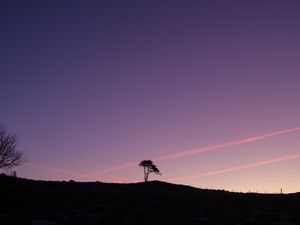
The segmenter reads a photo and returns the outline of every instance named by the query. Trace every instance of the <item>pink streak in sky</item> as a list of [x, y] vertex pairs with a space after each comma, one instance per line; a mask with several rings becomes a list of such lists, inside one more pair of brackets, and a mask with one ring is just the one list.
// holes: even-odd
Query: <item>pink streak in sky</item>
[[93, 176], [103, 174], [109, 173], [115, 171], [121, 170], [122, 169], [131, 168], [136, 166], [140, 163], [138, 162], [131, 162], [133, 163], [129, 163], [118, 166], [113, 167], [105, 169], [104, 169], [100, 171], [95, 172], [84, 175], [81, 175], [74, 178], [77, 179], [85, 177], [90, 175]]
[[[291, 132], [295, 132], [300, 130], [300, 126], [295, 128], [287, 129], [275, 132], [265, 134], [248, 138], [243, 139], [226, 143], [215, 145], [183, 151], [172, 154], [161, 156], [154, 158], [153, 157], [153, 161], [162, 161], [171, 159], [176, 158], [183, 157], [199, 153], [211, 151], [223, 148], [236, 146], [239, 145], [243, 144], [257, 141], [269, 138], [280, 135], [286, 134]], [[133, 162], [129, 163], [113, 167], [101, 170], [91, 173], [88, 174], [90, 175], [97, 175], [104, 174], [115, 171], [127, 168], [131, 168], [137, 166], [139, 162]], [[87, 175], [83, 175], [75, 178], [80, 178], [85, 176]]]
[[175, 181], [192, 179], [202, 177], [212, 176], [227, 173], [234, 172], [246, 169], [260, 166], [289, 160], [296, 159], [300, 158], [300, 154], [294, 154], [296, 155], [291, 155], [277, 158], [273, 159], [256, 162], [242, 165], [235, 167], [228, 168], [219, 170], [202, 173], [196, 174], [189, 176], [184, 177], [180, 177], [168, 179], [170, 181]]
[[[55, 173], [66, 174], [76, 176], [83, 176], [89, 178], [96, 179], [100, 178], [92, 175], [75, 172], [67, 170], [56, 168], [45, 166], [39, 164], [35, 164], [27, 162], [23, 165], [33, 167], [45, 170], [55, 172]], [[137, 182], [136, 180], [127, 178], [125, 177], [109, 177], [108, 179], [121, 182]]]
[[168, 155], [155, 158], [152, 160], [159, 161], [166, 160], [168, 159], [181, 157], [195, 154], [203, 152], [212, 151], [217, 149], [235, 146], [240, 145], [246, 143], [257, 141], [275, 136], [284, 134], [300, 130], [299, 126], [298, 128], [294, 128], [280, 131], [270, 133], [258, 136], [248, 138], [235, 141], [227, 143], [200, 148], [197, 148]]

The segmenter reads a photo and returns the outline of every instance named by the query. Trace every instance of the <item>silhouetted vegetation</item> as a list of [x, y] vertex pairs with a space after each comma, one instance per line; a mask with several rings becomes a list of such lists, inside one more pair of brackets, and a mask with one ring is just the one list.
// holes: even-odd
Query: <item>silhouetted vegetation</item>
[[160, 171], [159, 170], [155, 164], [150, 160], [144, 160], [140, 162], [139, 166], [142, 167], [143, 167], [144, 171], [144, 181], [146, 182], [148, 181], [148, 177], [150, 173], [153, 173], [161, 175]]
[[23, 163], [24, 162], [23, 153], [17, 150], [17, 138], [15, 134], [11, 134], [6, 132], [6, 130], [2, 127], [0, 127], [0, 169], [9, 169], [15, 166], [17, 166]]

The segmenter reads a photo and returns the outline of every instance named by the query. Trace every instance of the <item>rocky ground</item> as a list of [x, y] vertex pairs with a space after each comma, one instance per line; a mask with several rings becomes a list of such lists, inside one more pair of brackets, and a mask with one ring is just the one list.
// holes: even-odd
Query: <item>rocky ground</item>
[[191, 187], [155, 181], [146, 183], [126, 184], [110, 184], [98, 182], [89, 183], [71, 182], [63, 182], [37, 181], [5, 176], [0, 176], [0, 225], [79, 225], [132, 224], [158, 225], [163, 224], [208, 225], [300, 225], [300, 194], [270, 194], [236, 193], [223, 191], [198, 189]]

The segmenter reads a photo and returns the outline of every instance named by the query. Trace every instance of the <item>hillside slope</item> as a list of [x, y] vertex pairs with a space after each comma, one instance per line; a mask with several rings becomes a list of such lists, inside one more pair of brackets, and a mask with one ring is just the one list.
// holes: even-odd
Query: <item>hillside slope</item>
[[111, 184], [96, 182], [90, 183], [37, 181], [11, 177], [0, 176], [0, 195], [1, 203], [0, 220], [2, 225], [43, 224], [81, 225], [106, 224], [143, 224], [147, 225], [174, 224], [235, 225], [287, 225], [300, 224], [300, 194], [281, 195], [259, 194], [247, 193], [249, 194], [234, 193], [223, 191], [207, 190], [155, 181], [146, 183], [128, 184]]

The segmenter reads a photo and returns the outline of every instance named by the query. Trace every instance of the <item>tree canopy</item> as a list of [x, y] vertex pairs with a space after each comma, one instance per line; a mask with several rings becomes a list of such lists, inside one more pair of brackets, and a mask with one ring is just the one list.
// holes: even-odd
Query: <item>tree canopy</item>
[[2, 127], [0, 127], [0, 169], [9, 169], [15, 166], [17, 166], [23, 163], [24, 161], [23, 154], [22, 152], [17, 150], [17, 138], [15, 134], [11, 134], [6, 132], [6, 130]]
[[154, 173], [160, 175], [161, 175], [160, 171], [159, 170], [155, 164], [150, 160], [144, 160], [140, 162], [139, 166], [144, 168], [144, 181], [146, 182], [148, 181], [148, 177], [150, 173]]

